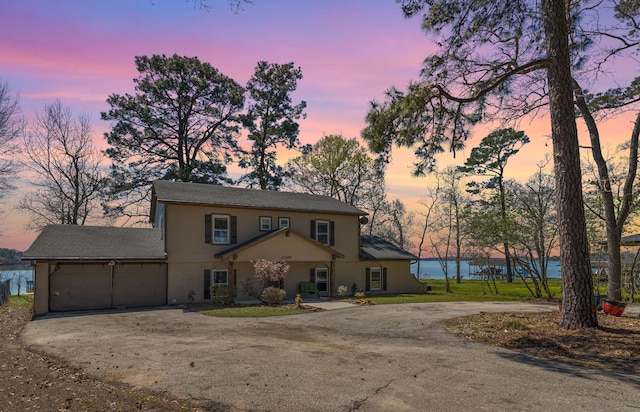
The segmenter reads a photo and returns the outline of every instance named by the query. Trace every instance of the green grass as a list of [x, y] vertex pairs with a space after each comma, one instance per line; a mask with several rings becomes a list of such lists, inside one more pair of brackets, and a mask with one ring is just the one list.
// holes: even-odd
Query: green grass
[[277, 307], [257, 305], [255, 306], [248, 306], [212, 308], [195, 309], [200, 313], [211, 316], [220, 317], [259, 317], [280, 316], [301, 314], [309, 312], [308, 310], [291, 308], [290, 306], [275, 306]]
[[[460, 284], [450, 281], [451, 290], [454, 292], [449, 294], [445, 292], [445, 281], [443, 280], [429, 280], [427, 284], [433, 289], [425, 294], [409, 294], [370, 296], [366, 297], [375, 303], [382, 304], [419, 303], [434, 302], [480, 301], [514, 301], [533, 300], [532, 296], [525, 286], [522, 281], [515, 281], [511, 283], [504, 281], [496, 281], [498, 294], [493, 293], [493, 282], [490, 290], [485, 281], [477, 280], [463, 280]], [[555, 297], [561, 298], [561, 279], [553, 279], [549, 281], [549, 286], [551, 291]]]
[[[475, 301], [520, 301], [533, 300], [529, 292], [521, 281], [515, 281], [511, 284], [504, 281], [496, 281], [499, 294], [493, 294], [484, 281], [476, 280], [465, 280], [460, 284], [450, 282], [453, 293], [449, 294], [445, 293], [445, 280], [429, 280], [428, 284], [433, 290], [425, 294], [371, 295], [366, 296], [367, 299], [379, 304], [392, 304], [438, 302]], [[262, 317], [292, 315], [304, 313], [309, 311], [294, 309], [291, 305], [275, 307], [270, 306], [256, 305], [257, 306], [207, 307], [192, 309], [207, 315], [219, 317]], [[560, 289], [561, 283], [560, 279], [549, 280], [549, 287], [556, 297], [561, 297]]]
[[6, 306], [11, 307], [31, 307], [33, 304], [33, 294], [24, 295], [24, 294], [19, 296], [15, 295], [12, 295], [9, 300], [9, 301]]

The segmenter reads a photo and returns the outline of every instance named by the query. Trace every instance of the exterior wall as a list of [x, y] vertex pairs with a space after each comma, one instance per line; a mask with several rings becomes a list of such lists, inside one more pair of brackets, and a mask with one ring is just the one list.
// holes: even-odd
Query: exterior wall
[[338, 285], [335, 286], [346, 285], [350, 293], [353, 284], [355, 283], [357, 290], [366, 291], [366, 269], [377, 266], [387, 269], [387, 279], [386, 290], [372, 291], [367, 293], [374, 294], [418, 293], [425, 293], [425, 287], [423, 283], [417, 280], [410, 270], [410, 261], [406, 260], [381, 261], [371, 260], [366, 260], [357, 262], [346, 262], [338, 261], [337, 269]]
[[[298, 286], [300, 282], [306, 281], [310, 281], [310, 269], [314, 268], [316, 264], [304, 262], [289, 262], [290, 269], [288, 274], [284, 281], [284, 289], [286, 293], [285, 299], [294, 299], [298, 291]], [[238, 263], [233, 267], [236, 269], [237, 277], [238, 300], [242, 301], [250, 298], [244, 286], [248, 279], [252, 279], [254, 275], [253, 264], [244, 262]], [[256, 290], [261, 286], [254, 280], [252, 284]], [[322, 263], [318, 263], [319, 266], [325, 267]]]
[[34, 278], [34, 316], [43, 315], [49, 312], [49, 272], [50, 264], [46, 262], [39, 262], [35, 265]]
[[[237, 216], [237, 243], [241, 244], [266, 232], [260, 231], [260, 217], [272, 217], [272, 230], [277, 228], [279, 217], [289, 217], [290, 227], [304, 236], [310, 236], [310, 220], [325, 220], [334, 222], [334, 230], [335, 246], [329, 246], [346, 256], [337, 260], [355, 262], [359, 261], [359, 216], [256, 209], [173, 204], [169, 203], [164, 206], [166, 252], [168, 257], [168, 304], [188, 303], [188, 291], [196, 291], [195, 301], [203, 301], [203, 283], [204, 269], [227, 268], [229, 262], [225, 259], [215, 258], [215, 255], [235, 246], [231, 244], [219, 245], [205, 243], [205, 215], [215, 214]], [[281, 258], [291, 262], [306, 260], [309, 268], [317, 263], [304, 256], [308, 244], [317, 252], [320, 248], [298, 238], [296, 242], [281, 249], [273, 246], [270, 240], [251, 248], [251, 253], [243, 257], [245, 263], [260, 256], [254, 252], [260, 250], [264, 258], [274, 259]], [[297, 281], [294, 286], [286, 285], [288, 295], [297, 289]], [[243, 262], [234, 262], [234, 270], [240, 268]], [[304, 280], [308, 280], [308, 268], [305, 276]], [[295, 276], [304, 277], [304, 272]]]

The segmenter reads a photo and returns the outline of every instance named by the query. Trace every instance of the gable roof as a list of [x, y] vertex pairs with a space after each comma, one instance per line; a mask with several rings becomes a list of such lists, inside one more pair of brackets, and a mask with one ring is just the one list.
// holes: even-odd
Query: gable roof
[[226, 257], [234, 253], [236, 253], [273, 238], [277, 236], [285, 235], [286, 236], [293, 234], [303, 241], [307, 241], [320, 248], [324, 249], [336, 257], [343, 258], [345, 255], [328, 246], [322, 244], [313, 239], [298, 232], [288, 227], [279, 229], [270, 231], [259, 235], [251, 239], [215, 254], [216, 258]]
[[137, 259], [152, 260], [165, 259], [164, 245], [161, 229], [105, 227], [70, 225], [50, 225], [45, 227], [30, 247], [23, 255], [23, 260], [71, 259], [92, 260], [114, 260]]
[[331, 197], [311, 194], [266, 190], [257, 190], [208, 184], [189, 183], [158, 180], [153, 182], [153, 196], [155, 200], [168, 203], [177, 203], [251, 208], [262, 209], [302, 211], [363, 216], [368, 213]]
[[402, 249], [393, 244], [375, 236], [369, 235], [361, 235], [361, 246], [360, 255], [362, 259], [393, 260], [417, 260], [418, 257], [409, 252]]

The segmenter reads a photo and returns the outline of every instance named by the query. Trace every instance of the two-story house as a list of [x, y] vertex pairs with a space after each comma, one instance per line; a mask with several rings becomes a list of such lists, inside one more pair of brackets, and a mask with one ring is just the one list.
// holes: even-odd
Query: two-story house
[[410, 263], [416, 256], [376, 237], [361, 235], [360, 227], [366, 217], [366, 212], [329, 197], [299, 193], [264, 191], [203, 184], [157, 181], [153, 183], [150, 219], [154, 229], [128, 228], [105, 228], [55, 225], [46, 227], [24, 255], [24, 260], [35, 260], [36, 314], [52, 311], [188, 303], [190, 296], [196, 303], [210, 300], [210, 285], [235, 285], [240, 301], [250, 298], [248, 291], [254, 276], [253, 262], [258, 259], [285, 260], [291, 266], [283, 285], [289, 298], [295, 297], [300, 282], [315, 282], [320, 296], [335, 296], [338, 286], [355, 287], [369, 293], [422, 293], [425, 287], [410, 272]]

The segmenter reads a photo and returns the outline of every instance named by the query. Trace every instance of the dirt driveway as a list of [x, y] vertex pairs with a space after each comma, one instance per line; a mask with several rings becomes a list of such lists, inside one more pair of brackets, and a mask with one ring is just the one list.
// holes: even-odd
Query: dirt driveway
[[358, 307], [290, 316], [265, 318], [216, 318], [176, 309], [46, 316], [28, 324], [21, 338], [30, 348], [58, 357], [99, 376], [189, 400], [213, 410], [244, 411], [340, 411], [549, 410], [553, 409], [638, 411], [640, 406], [640, 377], [576, 367], [536, 359], [498, 348], [463, 341], [447, 333], [441, 320], [477, 312], [528, 311], [552, 310], [552, 306], [516, 303], [438, 303], [433, 304], [379, 305]]

